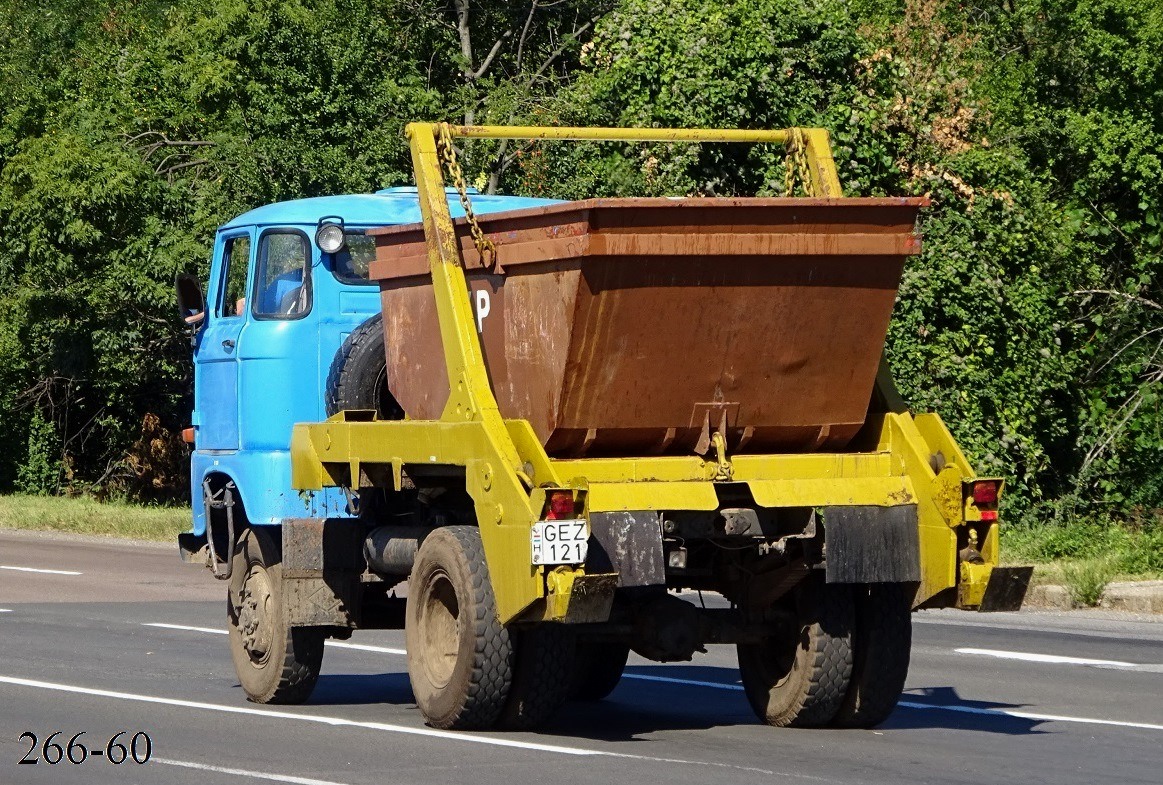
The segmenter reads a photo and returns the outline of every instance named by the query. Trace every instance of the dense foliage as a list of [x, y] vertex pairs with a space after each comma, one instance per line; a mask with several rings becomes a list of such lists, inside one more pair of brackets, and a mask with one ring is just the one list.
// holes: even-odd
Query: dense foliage
[[[0, 393], [0, 488], [164, 496], [182, 492], [182, 451], [172, 438], [189, 408], [188, 349], [171, 316], [171, 281], [178, 271], [204, 271], [213, 228], [239, 211], [273, 200], [402, 184], [410, 177], [401, 125], [411, 119], [628, 125], [762, 127], [821, 124], [832, 130], [844, 186], [852, 194], [929, 194], [924, 253], [906, 273], [890, 337], [889, 358], [902, 391], [918, 408], [940, 411], [981, 470], [1009, 476], [1011, 512], [1035, 519], [1114, 518], [1150, 521], [1163, 501], [1163, 59], [1163, 5], [1135, 0], [859, 0], [525, 0], [318, 0], [85, 2], [0, 0]], [[551, 195], [783, 193], [781, 150], [671, 145], [502, 145], [478, 141], [464, 151], [470, 175], [481, 187]]]

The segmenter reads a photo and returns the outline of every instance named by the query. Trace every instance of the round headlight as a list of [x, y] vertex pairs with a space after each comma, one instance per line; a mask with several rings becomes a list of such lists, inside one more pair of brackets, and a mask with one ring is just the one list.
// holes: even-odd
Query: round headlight
[[345, 241], [344, 231], [341, 225], [333, 223], [323, 223], [318, 228], [315, 237], [315, 241], [318, 247], [325, 253], [333, 253], [337, 252], [343, 248]]

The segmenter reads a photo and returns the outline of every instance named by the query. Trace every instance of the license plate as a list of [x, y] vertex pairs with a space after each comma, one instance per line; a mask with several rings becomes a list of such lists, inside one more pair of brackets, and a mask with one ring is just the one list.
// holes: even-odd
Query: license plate
[[585, 519], [571, 519], [569, 520], [539, 521], [532, 527], [532, 564], [539, 565], [576, 564], [585, 561], [588, 550], [589, 527]]

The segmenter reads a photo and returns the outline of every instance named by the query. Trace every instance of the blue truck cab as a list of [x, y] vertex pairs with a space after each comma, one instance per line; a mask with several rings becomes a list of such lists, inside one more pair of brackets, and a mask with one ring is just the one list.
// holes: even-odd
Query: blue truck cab
[[[302, 497], [291, 488], [290, 441], [294, 423], [324, 420], [329, 414], [325, 400], [328, 377], [346, 338], [381, 311], [378, 286], [368, 279], [368, 266], [375, 254], [374, 239], [365, 234], [370, 228], [421, 221], [416, 188], [399, 187], [363, 194], [307, 198], [263, 206], [240, 215], [217, 230], [205, 296], [197, 279], [180, 275], [178, 283], [179, 307], [192, 332], [194, 372], [193, 451], [190, 470], [193, 529], [179, 539], [183, 556], [191, 561], [207, 560], [213, 569], [231, 553], [226, 533], [213, 524], [210, 546], [207, 550], [207, 513], [225, 503], [250, 526], [277, 525], [290, 518], [339, 518], [351, 516], [347, 499], [336, 488]], [[473, 194], [473, 207], [480, 214], [553, 203], [549, 200]], [[449, 188], [449, 204], [454, 217], [464, 216], [457, 193]], [[322, 239], [324, 226], [330, 226], [331, 242]], [[342, 245], [331, 253], [322, 249]]]

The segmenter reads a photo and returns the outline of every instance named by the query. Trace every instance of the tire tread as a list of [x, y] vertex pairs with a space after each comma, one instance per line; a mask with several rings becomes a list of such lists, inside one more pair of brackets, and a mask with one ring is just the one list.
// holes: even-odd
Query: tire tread
[[[798, 675], [795, 665], [781, 684], [767, 666], [774, 657], [773, 642], [738, 645], [740, 669], [747, 696], [757, 716], [766, 723], [778, 727], [821, 727], [827, 725], [838, 712], [845, 697], [852, 674], [853, 658], [852, 638], [853, 618], [852, 593], [847, 585], [830, 585], [810, 577], [796, 590], [799, 598], [798, 611], [797, 638], [806, 635], [806, 648], [797, 649], [796, 660], [800, 668]], [[771, 701], [778, 691], [784, 693], [779, 706], [773, 710]]]
[[[237, 621], [232, 600], [228, 598], [227, 610], [232, 652], [237, 673], [250, 701], [262, 704], [298, 704], [307, 700], [316, 686], [321, 668], [327, 634], [325, 629], [317, 627], [293, 627], [280, 620], [279, 629], [284, 634], [282, 663], [271, 663], [253, 673], [244, 671], [245, 652], [234, 650], [242, 644], [237, 639]], [[278, 546], [268, 533], [251, 529], [242, 533], [235, 552], [235, 570], [244, 576], [252, 558], [264, 566], [274, 583], [277, 591], [281, 574], [281, 560]], [[266, 667], [278, 668], [278, 677], [274, 680]], [[281, 614], [283, 598], [279, 597], [277, 606]], [[265, 671], [258, 680], [251, 677]]]
[[501, 722], [503, 728], [516, 730], [531, 730], [543, 725], [568, 699], [571, 690], [576, 652], [576, 637], [561, 624], [543, 623], [535, 627], [513, 634], [515, 658], [512, 683]]
[[[367, 367], [368, 362], [380, 364], [386, 363], [384, 348], [383, 318], [382, 313], [377, 313], [366, 320], [345, 338], [330, 366], [324, 388], [325, 411], [329, 417], [345, 409], [380, 408], [377, 402], [372, 402], [367, 399], [375, 393], [367, 388]], [[389, 412], [379, 412], [381, 417], [390, 416]]]
[[839, 727], [870, 728], [880, 724], [892, 713], [903, 690], [909, 667], [912, 632], [911, 625], [911, 590], [906, 584], [872, 584], [856, 587], [856, 625], [854, 635], [854, 662], [852, 679], [843, 704], [832, 723]]
[[[471, 606], [472, 661], [465, 678], [458, 679], [454, 673], [453, 680], [443, 689], [460, 689], [464, 692], [454, 699], [455, 708], [449, 715], [433, 717], [425, 714], [426, 721], [435, 728], [460, 730], [486, 729], [495, 725], [504, 710], [513, 674], [513, 647], [508, 629], [500, 623], [479, 530], [473, 526], [447, 526], [436, 530], [426, 538], [417, 560], [418, 568], [427, 551], [446, 550], [448, 556], [459, 561], [467, 584], [461, 587], [471, 595], [461, 602], [461, 613], [467, 613], [466, 605]], [[410, 645], [409, 658], [424, 656], [422, 652], [413, 652]]]

